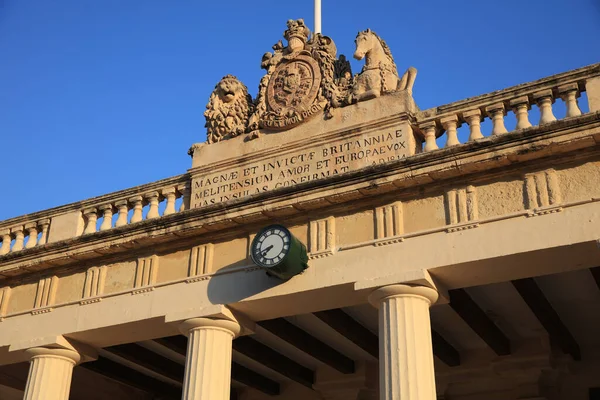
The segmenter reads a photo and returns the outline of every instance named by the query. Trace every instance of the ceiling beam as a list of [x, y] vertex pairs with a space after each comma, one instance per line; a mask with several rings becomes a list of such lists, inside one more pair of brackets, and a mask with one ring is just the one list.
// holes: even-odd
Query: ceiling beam
[[454, 310], [471, 328], [475, 332], [483, 339], [497, 355], [509, 355], [511, 352], [509, 339], [503, 333], [489, 318], [486, 314], [471, 298], [464, 289], [449, 290], [450, 305]]
[[598, 267], [596, 267], [590, 268], [590, 271], [599, 289], [600, 289], [600, 266]]
[[175, 400], [181, 398], [181, 389], [168, 384], [104, 357], [100, 356], [96, 361], [81, 364], [78, 368], [84, 368], [112, 379], [123, 384], [140, 389], [149, 393], [158, 394], [166, 398]]
[[257, 322], [257, 324], [290, 344], [294, 346], [318, 360], [345, 374], [352, 374], [355, 370], [354, 361], [339, 352], [283, 318], [278, 318]]
[[[231, 372], [231, 379], [269, 395], [279, 394], [280, 390], [280, 386], [279, 383], [233, 362]], [[186, 356], [187, 350], [187, 338], [184, 336], [178, 335], [154, 340], [155, 342], [164, 346], [176, 352], [181, 355]]]
[[[378, 336], [373, 333], [341, 309], [334, 309], [325, 311], [317, 312], [313, 314], [339, 333], [376, 358], [379, 356], [378, 341]], [[451, 345], [436, 331], [432, 330], [432, 342], [434, 354], [443, 362], [449, 366], [456, 366], [460, 365], [460, 356], [457, 350]]]
[[274, 396], [280, 394], [280, 384], [239, 364], [234, 362], [231, 369], [232, 379], [247, 386], [257, 389], [266, 394]]
[[0, 366], [0, 384], [14, 389], [24, 391], [26, 385], [30, 364], [29, 362], [22, 362], [22, 363], [3, 365], [5, 366]]
[[154, 339], [154, 343], [155, 342], [185, 357], [186, 357], [187, 353], [187, 337], [180, 335], [175, 336], [163, 337], [164, 338]]
[[432, 337], [432, 345], [434, 354], [444, 363], [450, 367], [459, 366], [461, 362], [460, 355], [458, 351], [439, 334], [439, 333], [432, 329], [431, 333]]
[[524, 278], [526, 279], [513, 280], [512, 284], [519, 293], [525, 302], [548, 333], [552, 341], [558, 344], [564, 353], [571, 355], [573, 359], [577, 361], [581, 360], [581, 353], [579, 345], [561, 320], [559, 316], [545, 296], [542, 291], [533, 278]]
[[279, 373], [311, 389], [314, 382], [314, 372], [265, 345], [248, 336], [243, 336], [233, 340], [233, 349], [238, 352]]
[[135, 343], [107, 347], [103, 349], [109, 352], [129, 361], [170, 379], [181, 382], [185, 372], [184, 366], [176, 362], [162, 356]]
[[332, 309], [324, 311], [315, 312], [314, 315], [333, 329], [362, 349], [374, 357], [378, 359], [379, 353], [378, 336], [373, 333], [341, 309]]

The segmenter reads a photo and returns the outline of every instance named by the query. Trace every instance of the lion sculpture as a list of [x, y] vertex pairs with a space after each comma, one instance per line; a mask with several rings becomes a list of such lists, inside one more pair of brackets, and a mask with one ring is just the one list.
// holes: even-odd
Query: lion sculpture
[[208, 144], [217, 142], [225, 138], [237, 136], [247, 131], [249, 117], [253, 111], [253, 103], [252, 98], [248, 93], [247, 87], [234, 76], [228, 74], [219, 81], [211, 95], [204, 114], [206, 121], [205, 127], [207, 128], [207, 140]]

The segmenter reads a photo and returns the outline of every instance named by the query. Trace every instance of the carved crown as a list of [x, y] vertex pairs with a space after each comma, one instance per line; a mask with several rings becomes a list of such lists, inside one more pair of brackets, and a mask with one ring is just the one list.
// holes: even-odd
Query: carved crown
[[310, 31], [308, 27], [304, 23], [303, 19], [296, 20], [287, 20], [287, 29], [284, 33], [285, 39], [289, 42], [294, 38], [300, 39], [302, 42], [306, 43], [310, 35]]

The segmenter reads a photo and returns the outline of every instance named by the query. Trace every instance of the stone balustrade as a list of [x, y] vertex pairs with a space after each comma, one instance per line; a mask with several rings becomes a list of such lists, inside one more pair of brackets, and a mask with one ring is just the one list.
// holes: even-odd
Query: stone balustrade
[[[458, 129], [465, 123], [468, 127], [468, 137], [464, 142], [472, 142], [485, 137], [503, 135], [509, 133], [505, 121], [508, 112], [514, 113], [516, 123], [512, 132], [549, 124], [558, 120], [582, 115], [578, 100], [582, 94], [586, 92], [589, 112], [600, 111], [600, 63], [539, 80], [427, 110], [421, 111], [417, 117], [417, 129], [424, 143], [423, 151], [427, 152], [439, 149], [438, 140], [444, 133], [446, 137], [445, 147], [461, 145], [458, 135]], [[556, 101], [563, 101], [565, 110], [564, 115], [557, 115], [554, 105]], [[484, 133], [481, 124], [488, 118], [491, 122], [491, 131]], [[529, 114], [532, 107], [537, 107], [540, 117], [533, 121]]]
[[105, 195], [81, 202], [71, 204], [23, 216], [0, 222], [0, 256], [29, 249], [49, 243], [116, 228], [177, 213], [189, 208], [189, 198], [190, 194], [189, 177], [185, 174], [153, 183]]
[[11, 225], [0, 228], [0, 255], [40, 246], [47, 242], [48, 234], [48, 230], [50, 223], [50, 218], [44, 218], [36, 221], [27, 222], [23, 224]]
[[[89, 234], [143, 221], [173, 214], [185, 210], [185, 202], [182, 202], [180, 206], [176, 208], [176, 203], [177, 199], [182, 198], [186, 195], [187, 185], [175, 185], [161, 189], [149, 191], [133, 196], [101, 204], [83, 209], [82, 212], [84, 219], [84, 227], [83, 234]], [[164, 202], [164, 210], [160, 212], [160, 206]], [[145, 212], [143, 208], [148, 208]]]

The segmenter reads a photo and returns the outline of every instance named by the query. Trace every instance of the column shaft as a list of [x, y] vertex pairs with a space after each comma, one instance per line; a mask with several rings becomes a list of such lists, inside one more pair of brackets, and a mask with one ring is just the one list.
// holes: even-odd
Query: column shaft
[[182, 400], [229, 400], [231, 379], [232, 347], [232, 341], [239, 332], [240, 328], [238, 324], [231, 321], [202, 318], [195, 318], [182, 323], [181, 331], [188, 336], [188, 342]]
[[79, 354], [71, 350], [59, 349], [34, 348], [26, 351], [32, 356], [25, 392], [24, 400], [68, 400], [69, 396], [73, 368], [80, 359]]
[[379, 353], [380, 395], [382, 400], [436, 400], [435, 378], [429, 310], [429, 306], [436, 300], [438, 295], [435, 290], [423, 287], [414, 287], [403, 285], [392, 285], [377, 290], [369, 297], [372, 303], [379, 306]]

